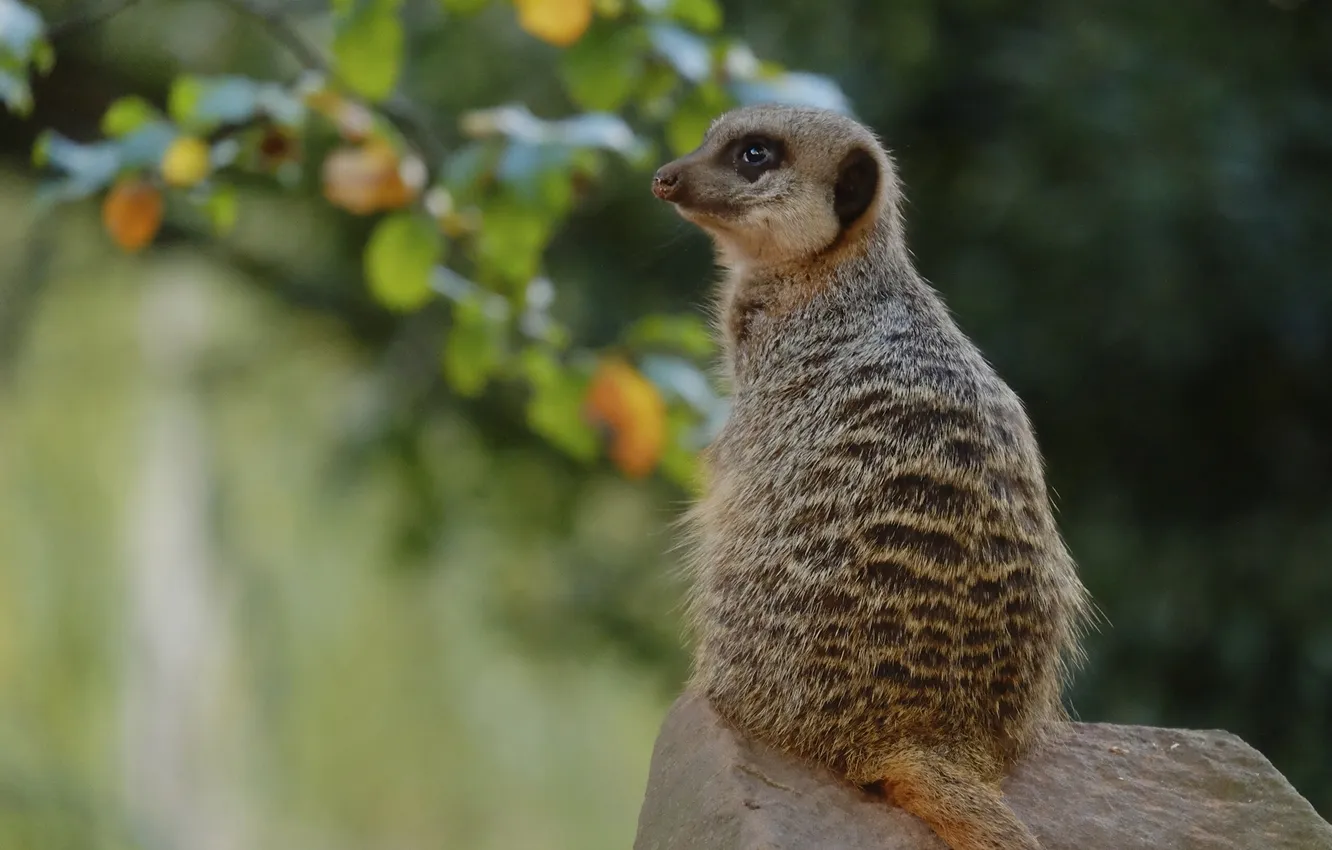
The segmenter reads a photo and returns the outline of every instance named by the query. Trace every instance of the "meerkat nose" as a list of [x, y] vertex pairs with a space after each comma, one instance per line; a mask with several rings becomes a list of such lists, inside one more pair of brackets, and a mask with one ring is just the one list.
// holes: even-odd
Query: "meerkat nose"
[[669, 164], [662, 167], [654, 174], [652, 188], [654, 195], [663, 200], [671, 200], [676, 193], [679, 185], [679, 171]]

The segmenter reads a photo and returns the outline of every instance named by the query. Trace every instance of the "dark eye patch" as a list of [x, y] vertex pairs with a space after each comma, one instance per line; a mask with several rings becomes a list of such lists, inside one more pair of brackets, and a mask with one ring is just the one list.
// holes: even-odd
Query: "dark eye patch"
[[748, 136], [735, 141], [729, 148], [728, 153], [738, 174], [747, 181], [754, 182], [764, 173], [780, 167], [784, 158], [784, 149], [779, 141], [762, 136]]

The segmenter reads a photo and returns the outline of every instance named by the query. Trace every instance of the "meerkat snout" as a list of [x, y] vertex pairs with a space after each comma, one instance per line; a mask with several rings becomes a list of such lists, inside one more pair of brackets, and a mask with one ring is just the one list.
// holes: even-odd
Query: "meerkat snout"
[[674, 163], [670, 163], [657, 170], [653, 177], [652, 190], [655, 196], [663, 200], [672, 201], [679, 184], [679, 169], [674, 167]]
[[753, 268], [809, 258], [857, 233], [872, 231], [893, 185], [891, 160], [874, 135], [853, 120], [828, 110], [762, 106], [737, 109], [722, 115], [711, 125], [698, 149], [663, 165], [654, 175], [652, 187], [655, 196], [672, 204], [680, 215], [711, 235], [725, 264]]

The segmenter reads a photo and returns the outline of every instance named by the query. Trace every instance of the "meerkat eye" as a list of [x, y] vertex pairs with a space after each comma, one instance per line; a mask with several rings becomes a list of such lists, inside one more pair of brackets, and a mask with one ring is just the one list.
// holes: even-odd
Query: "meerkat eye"
[[777, 144], [765, 139], [748, 138], [741, 141], [734, 147], [735, 167], [738, 174], [750, 182], [755, 182], [763, 173], [780, 166], [781, 150]]
[[770, 153], [766, 146], [758, 143], [750, 144], [743, 152], [742, 157], [743, 161], [748, 165], [757, 167], [762, 165], [768, 160]]

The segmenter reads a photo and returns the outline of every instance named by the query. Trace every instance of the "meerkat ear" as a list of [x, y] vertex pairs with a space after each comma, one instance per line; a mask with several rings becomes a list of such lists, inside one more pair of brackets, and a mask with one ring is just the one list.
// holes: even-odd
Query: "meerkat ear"
[[880, 177], [878, 164], [872, 155], [862, 148], [856, 148], [845, 157], [839, 167], [837, 180], [834, 189], [834, 211], [842, 227], [847, 228], [865, 213], [875, 198]]

